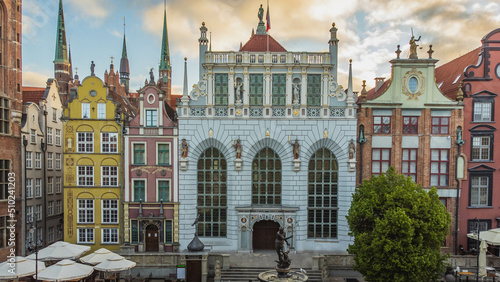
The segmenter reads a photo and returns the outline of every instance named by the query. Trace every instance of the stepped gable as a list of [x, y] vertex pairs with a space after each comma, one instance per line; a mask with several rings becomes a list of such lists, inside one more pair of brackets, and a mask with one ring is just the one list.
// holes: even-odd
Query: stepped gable
[[[438, 86], [442, 83], [440, 89], [444, 95], [453, 100], [455, 100], [460, 82], [465, 78], [464, 72], [467, 67], [471, 65], [476, 65], [478, 61], [479, 55], [481, 52], [481, 46], [435, 69], [436, 82]], [[459, 79], [456, 78], [460, 75]]]
[[[268, 51], [273, 52], [287, 52], [287, 50], [270, 35], [265, 35], [253, 34], [247, 43], [241, 47], [239, 51], [244, 52], [242, 51], [253, 52], [264, 52]], [[268, 46], [268, 38], [269, 40], [269, 49]]]

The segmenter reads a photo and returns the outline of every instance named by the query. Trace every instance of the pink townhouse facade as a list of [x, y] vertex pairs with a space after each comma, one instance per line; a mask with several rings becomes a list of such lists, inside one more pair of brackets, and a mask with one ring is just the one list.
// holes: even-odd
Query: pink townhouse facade
[[127, 132], [124, 143], [125, 162], [124, 221], [124, 241], [129, 251], [138, 252], [178, 252], [178, 174], [177, 170], [178, 150], [178, 132], [175, 111], [167, 104], [165, 91], [158, 88], [153, 77], [150, 83], [146, 83], [138, 92], [137, 109], [137, 115], [126, 127]]

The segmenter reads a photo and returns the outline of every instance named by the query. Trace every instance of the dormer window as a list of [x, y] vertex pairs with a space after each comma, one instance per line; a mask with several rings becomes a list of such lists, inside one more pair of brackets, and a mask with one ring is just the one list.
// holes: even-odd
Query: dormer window
[[156, 109], [154, 110], [147, 110], [145, 111], [146, 115], [146, 127], [155, 127], [158, 125], [157, 118], [157, 111]]

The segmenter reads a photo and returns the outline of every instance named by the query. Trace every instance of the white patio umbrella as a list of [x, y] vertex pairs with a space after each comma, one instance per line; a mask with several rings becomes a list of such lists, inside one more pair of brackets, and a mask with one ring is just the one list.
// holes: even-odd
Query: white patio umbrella
[[[485, 240], [488, 244], [493, 245], [500, 245], [500, 228], [494, 228], [496, 229], [492, 229], [485, 231], [481, 231], [480, 234], [480, 238], [481, 240]], [[466, 237], [477, 240], [477, 234], [472, 233], [468, 233]]]
[[485, 240], [482, 240], [480, 245], [479, 262], [479, 276], [482, 277], [486, 277], [487, 275], [486, 264], [486, 260], [487, 244]]
[[96, 265], [104, 261], [109, 257], [118, 256], [118, 255], [105, 248], [100, 248], [94, 252], [79, 259], [81, 262], [93, 265]]
[[[90, 246], [84, 246], [72, 244], [68, 243], [69, 242], [58, 241], [38, 251], [38, 260], [43, 261], [57, 260], [68, 259], [76, 259], [86, 252], [90, 250]], [[31, 254], [31, 255], [26, 258], [35, 260], [35, 254]]]
[[49, 281], [64, 281], [81, 279], [90, 276], [94, 270], [94, 268], [88, 265], [77, 263], [74, 261], [68, 259], [64, 259], [53, 265], [48, 267], [44, 270], [38, 273], [38, 280]]
[[123, 257], [119, 255], [114, 255], [116, 256], [108, 257], [106, 260], [99, 264], [94, 267], [97, 270], [107, 272], [117, 272], [126, 270], [130, 269], [136, 265], [136, 263], [126, 259]]
[[38, 260], [38, 270], [35, 261], [27, 259], [21, 256], [15, 256], [17, 257], [8, 260], [0, 264], [0, 279], [15, 279], [32, 275], [36, 273], [36, 269], [39, 272], [45, 269], [45, 263]]

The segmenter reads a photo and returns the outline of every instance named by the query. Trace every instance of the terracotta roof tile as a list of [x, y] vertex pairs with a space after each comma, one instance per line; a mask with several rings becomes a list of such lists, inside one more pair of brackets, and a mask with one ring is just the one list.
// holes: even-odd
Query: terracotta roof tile
[[[268, 35], [253, 35], [245, 45], [243, 45], [242, 49], [241, 47], [239, 51], [257, 52], [265, 52], [269, 50], [271, 52], [287, 52], [287, 50], [276, 41], [272, 36]], [[269, 49], [268, 46], [268, 40], [269, 42]]]
[[481, 46], [475, 49], [435, 69], [436, 82], [438, 86], [442, 83], [440, 88], [444, 95], [453, 100], [455, 100], [460, 82], [464, 79], [464, 69], [470, 65], [475, 65], [478, 61], [478, 56], [481, 51]]
[[[372, 100], [377, 98], [385, 92], [390, 84], [391, 79], [387, 79], [389, 80], [385, 80], [381, 86], [376, 92], [375, 89], [376, 88], [373, 88], [367, 91], [367, 100]], [[360, 102], [361, 100], [361, 94], [358, 99]]]
[[45, 92], [45, 88], [37, 87], [29, 87], [23, 86], [22, 91], [23, 98], [23, 102], [24, 104], [29, 102], [33, 103], [38, 104]]

